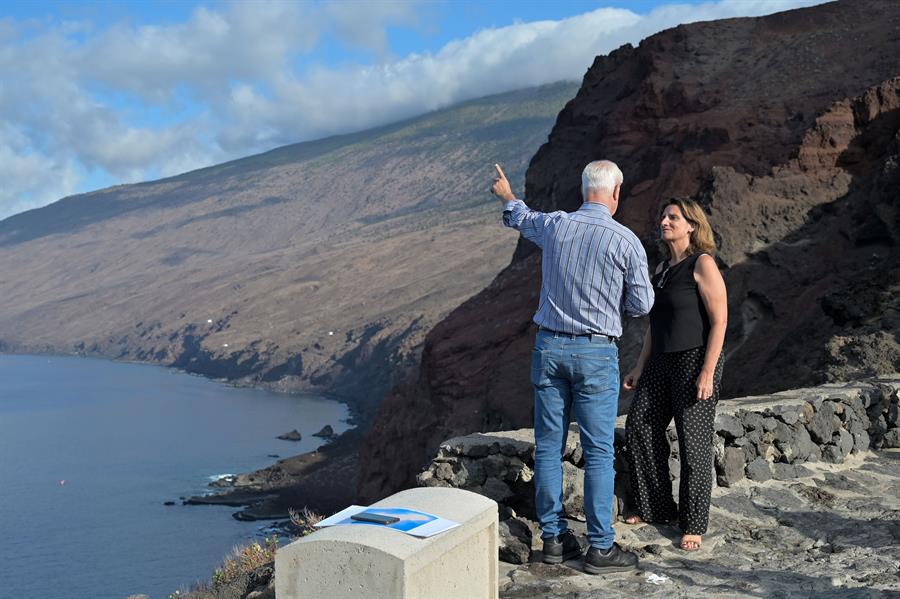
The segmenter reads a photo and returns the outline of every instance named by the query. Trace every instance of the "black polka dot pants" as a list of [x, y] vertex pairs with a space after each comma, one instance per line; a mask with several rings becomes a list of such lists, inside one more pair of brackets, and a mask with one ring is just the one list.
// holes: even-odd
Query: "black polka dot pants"
[[[666, 353], [651, 357], [645, 366], [626, 420], [626, 436], [632, 475], [632, 490], [640, 517], [646, 522], [664, 522], [677, 519], [684, 534], [701, 535], [707, 531], [712, 483], [713, 429], [722, 373], [722, 357], [718, 362], [714, 375], [713, 397], [698, 401], [696, 383], [704, 361], [706, 347], [700, 347], [679, 352]], [[671, 448], [665, 431], [674, 417], [677, 432], [681, 465], [679, 504], [674, 503], [668, 463]]]

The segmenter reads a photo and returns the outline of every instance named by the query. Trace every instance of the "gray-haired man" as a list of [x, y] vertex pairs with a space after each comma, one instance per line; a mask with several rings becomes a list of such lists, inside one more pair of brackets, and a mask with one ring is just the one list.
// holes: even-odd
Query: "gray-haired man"
[[622, 334], [622, 314], [636, 317], [648, 314], [655, 299], [649, 279], [646, 254], [635, 234], [612, 218], [618, 207], [623, 174], [613, 162], [602, 160], [589, 163], [582, 172], [582, 205], [574, 214], [562, 211], [544, 213], [532, 210], [514, 197], [501, 167], [495, 165], [497, 175], [490, 190], [502, 200], [504, 225], [520, 230], [522, 235], [543, 249], [541, 299], [533, 320], [539, 327], [532, 356], [531, 375], [534, 389], [535, 467], [536, 510], [542, 530], [545, 563], [560, 563], [581, 554], [581, 546], [568, 528], [563, 508], [561, 464], [571, 412], [578, 422], [585, 463], [585, 510], [590, 547], [584, 557], [584, 570], [590, 573], [627, 570], [637, 566], [637, 556], [616, 546], [612, 525], [614, 434], [619, 385], [617, 338]]

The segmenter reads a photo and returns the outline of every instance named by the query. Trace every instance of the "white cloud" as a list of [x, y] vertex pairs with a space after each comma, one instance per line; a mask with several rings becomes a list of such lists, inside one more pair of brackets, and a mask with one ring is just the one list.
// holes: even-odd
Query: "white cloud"
[[332, 22], [335, 32], [345, 43], [374, 51], [382, 58], [386, 58], [389, 52], [386, 26], [395, 25], [414, 26], [420, 24], [416, 11], [418, 7], [416, 2], [397, 2], [367, 3], [347, 1], [338, 1], [326, 5], [326, 13]]
[[[602, 8], [567, 19], [514, 24], [499, 28], [486, 28], [433, 52], [390, 58], [385, 28], [392, 25], [420, 27], [422, 5], [395, 2], [331, 3], [236, 2], [219, 9], [198, 8], [182, 23], [136, 27], [122, 23], [97, 32], [87, 23], [0, 20], [0, 178], [0, 217], [48, 203], [77, 189], [85, 172], [100, 171], [123, 183], [157, 175], [169, 175], [293, 142], [366, 128], [439, 108], [462, 100], [563, 79], [580, 79], [595, 56], [679, 23], [728, 17], [758, 15], [818, 3], [814, 0], [725, 0], [698, 5], [670, 4], [642, 16], [625, 9]], [[376, 64], [297, 70], [295, 62], [331, 33], [348, 44], [370, 50], [380, 59]]]

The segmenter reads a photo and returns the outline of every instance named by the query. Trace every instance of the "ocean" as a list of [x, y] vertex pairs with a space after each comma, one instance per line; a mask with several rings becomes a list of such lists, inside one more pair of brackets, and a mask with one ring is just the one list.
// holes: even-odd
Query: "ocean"
[[[182, 506], [179, 498], [209, 492], [208, 483], [218, 476], [257, 469], [276, 462], [269, 454], [285, 456], [311, 451], [323, 441], [310, 435], [329, 423], [338, 434], [348, 429], [346, 406], [323, 397], [287, 395], [234, 387], [160, 367], [84, 358], [0, 355], [0, 595], [18, 599], [119, 599], [138, 592], [160, 599], [197, 581], [206, 581], [233, 547], [261, 537], [265, 523], [236, 521], [229, 515], [237, 509], [220, 506]], [[281, 441], [275, 437], [296, 427], [304, 437], [300, 442]]]

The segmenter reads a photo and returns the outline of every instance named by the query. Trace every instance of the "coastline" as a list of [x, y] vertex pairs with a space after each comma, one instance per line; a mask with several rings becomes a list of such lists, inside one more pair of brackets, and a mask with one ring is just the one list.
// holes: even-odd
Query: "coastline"
[[350, 504], [355, 500], [359, 450], [363, 441], [363, 435], [359, 428], [352, 428], [314, 451], [281, 459], [272, 465], [252, 472], [235, 475], [234, 483], [215, 493], [190, 497], [182, 502], [186, 505], [221, 505], [244, 508], [232, 514], [235, 519], [246, 521], [288, 519], [290, 507], [299, 510], [304, 507], [321, 514], [330, 514]]

